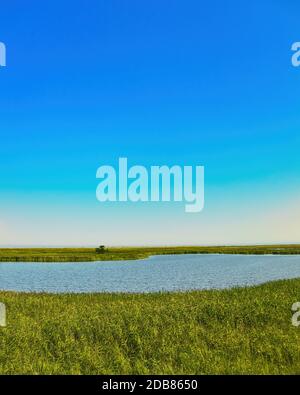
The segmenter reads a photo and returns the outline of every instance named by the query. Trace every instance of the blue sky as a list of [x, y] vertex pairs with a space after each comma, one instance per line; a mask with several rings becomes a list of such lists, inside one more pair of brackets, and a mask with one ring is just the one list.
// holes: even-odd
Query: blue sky
[[[19, 0], [0, 5], [0, 40], [7, 45], [7, 67], [0, 70], [0, 245], [91, 245], [101, 243], [112, 245], [161, 244], [226, 244], [300, 241], [299, 218], [300, 131], [299, 106], [300, 69], [291, 66], [291, 44], [300, 40], [299, 16], [300, 6], [296, 0], [255, 0], [251, 2], [232, 1], [160, 0], [143, 1], [133, 0], [92, 0], [88, 2], [63, 0], [23, 2]], [[186, 214], [178, 204], [100, 204], [95, 197], [97, 168], [104, 164], [115, 164], [120, 156], [126, 156], [132, 165], [204, 165], [206, 172], [206, 204], [201, 214]]]

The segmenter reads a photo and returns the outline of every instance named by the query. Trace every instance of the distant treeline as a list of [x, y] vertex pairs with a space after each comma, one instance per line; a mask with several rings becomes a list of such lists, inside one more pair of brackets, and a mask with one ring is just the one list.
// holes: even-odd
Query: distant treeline
[[132, 260], [143, 259], [153, 255], [180, 254], [252, 254], [256, 255], [271, 254], [293, 255], [300, 254], [300, 244], [293, 244], [291, 245], [269, 245], [247, 246], [203, 246], [159, 247], [134, 247], [110, 248], [104, 247], [99, 254], [99, 248], [24, 248], [20, 249], [10, 248], [0, 249], [0, 261], [5, 262], [82, 262], [114, 260]]

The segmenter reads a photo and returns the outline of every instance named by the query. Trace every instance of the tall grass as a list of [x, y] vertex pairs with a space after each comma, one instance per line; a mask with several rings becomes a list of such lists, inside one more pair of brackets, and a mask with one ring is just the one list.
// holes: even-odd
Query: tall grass
[[8, 327], [0, 329], [0, 374], [190, 374], [300, 374], [300, 329], [291, 325], [291, 305], [300, 299], [300, 279], [275, 282], [255, 287], [228, 290], [196, 291], [184, 293], [135, 294], [105, 294], [71, 295], [23, 294], [0, 292], [0, 302], [6, 303]]

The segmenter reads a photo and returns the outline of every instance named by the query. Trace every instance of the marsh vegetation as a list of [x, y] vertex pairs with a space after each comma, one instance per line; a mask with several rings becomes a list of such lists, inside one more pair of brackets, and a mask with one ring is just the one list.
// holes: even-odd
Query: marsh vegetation
[[152, 255], [177, 254], [207, 254], [211, 253], [226, 254], [300, 254], [300, 244], [292, 244], [290, 245], [268, 245], [246, 246], [191, 246], [169, 247], [125, 247], [121, 248], [100, 246], [98, 249], [94, 248], [25, 248], [21, 249], [11, 248], [4, 248], [0, 249], [0, 261], [5, 262], [82, 262], [106, 260], [133, 260], [146, 258]]
[[61, 295], [39, 294], [20, 294], [0, 291], [0, 300], [7, 305], [7, 328], [0, 328], [0, 374], [300, 374], [300, 329], [291, 324], [291, 305], [300, 298], [300, 279], [274, 282], [255, 287], [216, 291], [197, 291], [181, 293], [131, 294], [65, 294]]

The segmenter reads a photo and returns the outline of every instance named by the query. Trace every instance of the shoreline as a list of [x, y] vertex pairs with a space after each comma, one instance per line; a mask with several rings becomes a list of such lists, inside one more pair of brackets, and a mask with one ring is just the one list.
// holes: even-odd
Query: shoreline
[[229, 252], [225, 253], [221, 253], [211, 252], [212, 253], [204, 252], [195, 252], [193, 253], [154, 253], [143, 257], [131, 258], [126, 258], [118, 257], [115, 259], [107, 259], [105, 256], [105, 259], [89, 260], [76, 260], [72, 261], [66, 260], [31, 260], [23, 260], [25, 261], [19, 260], [14, 261], [12, 260], [0, 260], [0, 264], [3, 263], [11, 263], [15, 264], [18, 263], [22, 264], [33, 263], [48, 263], [59, 264], [63, 263], [68, 264], [74, 264], [83, 263], [87, 264], [98, 263], [128, 262], [142, 261], [146, 261], [152, 258], [158, 257], [182, 255], [203, 255], [220, 256], [224, 255], [239, 256], [258, 256], [271, 257], [276, 256], [280, 257], [293, 256], [300, 256], [300, 252], [290, 253], [242, 253], [238, 252], [234, 253]]
[[166, 290], [139, 292], [110, 291], [84, 292], [58, 292], [36, 291], [19, 291], [8, 289], [0, 289], [0, 297], [4, 295], [11, 295], [41, 297], [61, 297], [65, 296], [72, 297], [99, 296], [106, 296], [110, 297], [119, 296], [117, 297], [155, 296], [159, 297], [163, 295], [186, 295], [200, 293], [213, 293], [231, 291], [245, 291], [270, 285], [271, 286], [276, 283], [285, 282], [300, 281], [300, 277], [291, 277], [289, 278], [285, 278], [269, 280], [253, 284], [232, 286], [231, 287], [215, 288], [194, 288], [183, 290], [185, 289]]
[[68, 262], [85, 262], [110, 261], [137, 260], [146, 259], [152, 256], [161, 255], [201, 254], [213, 254], [252, 255], [300, 255], [300, 244], [291, 244], [289, 245], [264, 245], [242, 246], [201, 246], [173, 247], [124, 247], [118, 248], [116, 247], [108, 248], [102, 253], [97, 253], [96, 249], [90, 248], [0, 248], [0, 262], [9, 262], [13, 263], [22, 262], [55, 262], [59, 263]]

